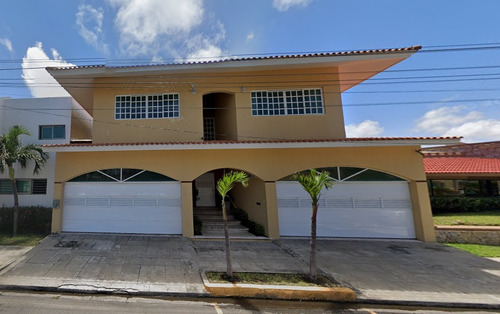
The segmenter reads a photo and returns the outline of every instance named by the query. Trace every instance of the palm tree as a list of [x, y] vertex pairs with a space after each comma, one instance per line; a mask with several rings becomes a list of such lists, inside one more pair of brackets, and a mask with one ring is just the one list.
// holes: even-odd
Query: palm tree
[[321, 194], [323, 188], [329, 189], [333, 186], [334, 180], [327, 171], [323, 171], [319, 172], [315, 169], [310, 169], [310, 173], [300, 173], [293, 176], [294, 180], [298, 181], [306, 192], [310, 195], [312, 203], [311, 229], [310, 250], [310, 272], [309, 277], [312, 282], [317, 282], [316, 250], [316, 236], [317, 222], [316, 224], [319, 201]]
[[244, 187], [248, 186], [248, 176], [245, 172], [239, 171], [232, 171], [225, 174], [222, 178], [218, 180], [217, 185], [217, 189], [222, 198], [222, 208], [224, 227], [226, 254], [227, 276], [228, 280], [232, 282], [233, 278], [232, 266], [230, 248], [229, 234], [229, 230], [227, 218], [225, 198], [226, 198], [228, 192], [234, 187], [235, 183], [240, 183]]
[[40, 146], [34, 144], [22, 145], [20, 138], [21, 135], [31, 135], [27, 129], [16, 124], [15, 126], [11, 127], [7, 133], [0, 136], [0, 173], [4, 173], [7, 169], [11, 180], [14, 198], [13, 236], [17, 234], [17, 230], [19, 211], [19, 202], [16, 182], [14, 165], [17, 163], [24, 169], [27, 165], [28, 161], [34, 161], [34, 174], [37, 174], [48, 158], [48, 154], [42, 150]]

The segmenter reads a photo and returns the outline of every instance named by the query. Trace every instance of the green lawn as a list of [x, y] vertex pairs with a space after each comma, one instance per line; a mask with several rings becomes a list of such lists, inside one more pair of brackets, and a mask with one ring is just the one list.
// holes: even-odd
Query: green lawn
[[472, 254], [484, 257], [500, 257], [500, 246], [481, 245], [477, 244], [467, 244], [449, 243], [445, 243], [445, 245], [452, 247], [453, 247], [466, 251]]
[[454, 213], [438, 214], [434, 215], [434, 224], [439, 225], [466, 225], [489, 226], [500, 226], [500, 210], [495, 211], [474, 212], [458, 213]]
[[12, 235], [4, 234], [0, 234], [0, 245], [4, 245], [25, 246], [34, 246], [38, 245], [39, 241], [43, 239], [46, 236], [40, 235], [18, 235], [14, 237]]

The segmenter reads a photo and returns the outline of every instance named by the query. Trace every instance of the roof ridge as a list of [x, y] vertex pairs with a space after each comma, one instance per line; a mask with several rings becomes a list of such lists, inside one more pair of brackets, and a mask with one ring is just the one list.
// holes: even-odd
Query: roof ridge
[[399, 48], [387, 48], [375, 49], [353, 50], [325, 52], [316, 52], [306, 53], [269, 55], [245, 57], [221, 57], [221, 59], [215, 60], [197, 61], [193, 61], [174, 63], [153, 64], [145, 65], [112, 66], [107, 66], [104, 64], [77, 66], [55, 67], [47, 67], [45, 68], [52, 71], [57, 70], [72, 70], [81, 69], [106, 68], [129, 68], [152, 67], [183, 65], [214, 64], [228, 62], [251, 61], [262, 60], [285, 59], [299, 58], [322, 57], [356, 55], [369, 54], [392, 53], [396, 53], [408, 51], [419, 51], [423, 46], [417, 45]]

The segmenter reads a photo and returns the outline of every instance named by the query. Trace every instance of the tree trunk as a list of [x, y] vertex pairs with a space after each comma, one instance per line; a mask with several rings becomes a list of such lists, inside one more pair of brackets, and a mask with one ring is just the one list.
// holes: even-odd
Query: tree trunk
[[310, 279], [313, 283], [317, 281], [317, 276], [316, 255], [316, 236], [317, 222], [316, 224], [317, 217], [318, 205], [313, 204], [312, 207], [311, 228], [310, 250]]
[[223, 196], [222, 205], [222, 210], [224, 226], [225, 243], [226, 249], [226, 257], [227, 273], [227, 277], [230, 282], [234, 281], [233, 280], [233, 275], [231, 258], [230, 245], [229, 234], [229, 230], [227, 218], [225, 200]]
[[11, 167], [9, 167], [9, 176], [12, 184], [14, 199], [14, 203], [13, 224], [13, 235], [16, 236], [17, 234], [18, 225], [19, 207], [19, 203], [17, 187], [15, 176], [15, 170]]

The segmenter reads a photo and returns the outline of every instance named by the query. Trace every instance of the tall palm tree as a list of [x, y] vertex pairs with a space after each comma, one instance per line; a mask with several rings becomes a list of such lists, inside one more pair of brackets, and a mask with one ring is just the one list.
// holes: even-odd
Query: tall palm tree
[[7, 133], [0, 136], [0, 173], [3, 173], [8, 170], [10, 180], [12, 184], [14, 199], [13, 235], [17, 234], [18, 219], [19, 213], [19, 202], [16, 182], [14, 165], [17, 163], [24, 169], [27, 165], [28, 161], [34, 161], [34, 174], [37, 174], [45, 163], [49, 156], [46, 152], [45, 153], [39, 145], [31, 144], [23, 145], [20, 140], [20, 135], [31, 135], [27, 129], [16, 124], [15, 126], [11, 127]]
[[222, 208], [224, 227], [226, 254], [227, 276], [228, 280], [232, 282], [233, 278], [232, 266], [230, 249], [229, 232], [226, 209], [226, 205], [225, 200], [228, 193], [234, 186], [236, 183], [240, 183], [243, 187], [247, 187], [249, 178], [245, 172], [239, 171], [232, 171], [225, 174], [222, 178], [218, 180], [217, 185], [217, 189], [222, 198]]
[[322, 188], [329, 189], [333, 186], [334, 180], [327, 171], [323, 171], [319, 172], [315, 169], [310, 169], [310, 173], [300, 173], [293, 176], [294, 180], [298, 181], [306, 192], [310, 195], [312, 203], [311, 229], [310, 250], [310, 272], [309, 276], [312, 283], [317, 281], [316, 251], [317, 215], [320, 197], [321, 197]]

